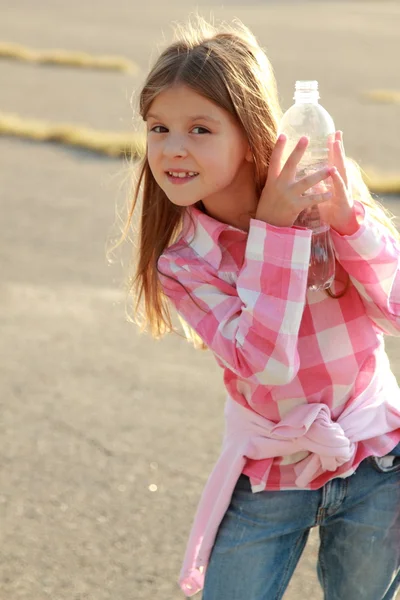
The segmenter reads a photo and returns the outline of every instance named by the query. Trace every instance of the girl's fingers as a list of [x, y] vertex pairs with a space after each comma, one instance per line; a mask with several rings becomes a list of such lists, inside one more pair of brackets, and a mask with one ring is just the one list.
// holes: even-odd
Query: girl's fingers
[[353, 206], [353, 201], [351, 195], [349, 192], [348, 187], [337, 169], [332, 169], [332, 179], [335, 197], [337, 200], [339, 205], [347, 210]]
[[293, 188], [296, 194], [296, 195], [300, 195], [305, 194], [307, 190], [313, 187], [322, 181], [330, 176], [332, 168], [330, 167], [325, 167], [325, 168], [303, 178], [294, 184]]
[[342, 142], [339, 140], [334, 141], [334, 155], [335, 157], [334, 164], [338, 170], [346, 186], [347, 186], [347, 178], [346, 169], [345, 156]]
[[278, 138], [274, 148], [271, 154], [270, 160], [268, 168], [268, 180], [274, 179], [273, 180], [277, 179], [281, 171], [281, 166], [282, 158], [286, 143], [287, 137], [282, 133]]
[[308, 137], [302, 136], [292, 152], [289, 156], [281, 172], [283, 178], [287, 181], [291, 181], [295, 180], [297, 167], [303, 156], [309, 143]]
[[334, 187], [338, 194], [343, 197], [347, 195], [347, 187], [344, 180], [336, 167], [331, 170], [331, 174]]
[[332, 198], [332, 192], [324, 192], [326, 193], [314, 194], [309, 194], [305, 195], [300, 198], [299, 206], [300, 206], [302, 210], [309, 208], [316, 204], [320, 204], [326, 202]]
[[[335, 133], [329, 134], [328, 137], [328, 142], [327, 142], [329, 158], [328, 159], [328, 164], [331, 166], [335, 166], [335, 145], [334, 147], [335, 142], [341, 142], [341, 144], [343, 139], [343, 135], [341, 131], [335, 131]], [[342, 144], [342, 148], [343, 148], [343, 144]]]

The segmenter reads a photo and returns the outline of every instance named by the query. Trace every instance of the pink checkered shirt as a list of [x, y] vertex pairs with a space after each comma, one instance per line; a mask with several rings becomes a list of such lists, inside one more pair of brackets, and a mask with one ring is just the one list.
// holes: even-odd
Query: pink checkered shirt
[[181, 575], [181, 585], [187, 596], [202, 588], [208, 559], [219, 524], [228, 505], [236, 481], [241, 472], [249, 476], [253, 492], [264, 490], [317, 489], [334, 477], [349, 477], [365, 457], [386, 455], [400, 442], [400, 392], [385, 352], [383, 334], [400, 334], [400, 307], [399, 246], [384, 228], [372, 219], [365, 207], [357, 203], [360, 227], [353, 236], [332, 235], [337, 261], [337, 280], [345, 281], [347, 272], [351, 279], [350, 288], [342, 298], [333, 299], [324, 292], [307, 291], [307, 280], [311, 232], [301, 228], [278, 228], [252, 218], [248, 233], [219, 222], [194, 207], [190, 209], [193, 222], [186, 215], [182, 235], [158, 260], [162, 288], [182, 318], [193, 328], [212, 351], [223, 372], [227, 395], [226, 430], [222, 452], [205, 489], [195, 519]]

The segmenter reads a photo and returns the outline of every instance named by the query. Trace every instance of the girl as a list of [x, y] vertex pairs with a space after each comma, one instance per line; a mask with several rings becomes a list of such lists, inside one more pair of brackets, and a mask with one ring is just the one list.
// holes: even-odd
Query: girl
[[[140, 96], [140, 112], [147, 125], [147, 148], [127, 226], [142, 197], [137, 270], [132, 284], [137, 306], [144, 300], [144, 322], [157, 337], [173, 329], [169, 305], [175, 306], [188, 338], [212, 351], [222, 369], [227, 393], [225, 437], [222, 452], [203, 492], [189, 541], [179, 584], [188, 597], [204, 587], [203, 600], [269, 600], [282, 598], [312, 528], [319, 525], [320, 537], [318, 575], [326, 600], [393, 600], [400, 580], [400, 392], [384, 351], [383, 333], [398, 334], [400, 327], [399, 235], [386, 214], [371, 197], [357, 170], [345, 158], [341, 133], [337, 131], [332, 149], [334, 166], [295, 181], [296, 168], [309, 142], [303, 138], [283, 165], [285, 136], [276, 137], [280, 113], [274, 77], [269, 61], [249, 31], [239, 24], [217, 30], [201, 22], [181, 30], [177, 40], [163, 52], [148, 76]], [[306, 290], [312, 232], [294, 225], [299, 212], [317, 203], [331, 227], [337, 262], [336, 281], [328, 293]], [[322, 182], [329, 177], [334, 185], [331, 197]], [[306, 194], [315, 185], [322, 193]]]

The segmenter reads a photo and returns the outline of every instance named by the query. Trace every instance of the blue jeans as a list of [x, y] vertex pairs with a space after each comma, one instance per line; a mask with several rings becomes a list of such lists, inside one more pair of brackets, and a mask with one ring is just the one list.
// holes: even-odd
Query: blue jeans
[[378, 458], [370, 457], [363, 461], [353, 475], [345, 479], [335, 478], [318, 490], [266, 491], [252, 494], [248, 477], [242, 475], [239, 479], [229, 507], [219, 529], [208, 566], [202, 600], [278, 600], [282, 598], [303, 551], [311, 528], [319, 525], [320, 543], [317, 570], [319, 581], [323, 589], [325, 600], [393, 600], [400, 585], [400, 443], [390, 454], [398, 456], [392, 466], [384, 466]]

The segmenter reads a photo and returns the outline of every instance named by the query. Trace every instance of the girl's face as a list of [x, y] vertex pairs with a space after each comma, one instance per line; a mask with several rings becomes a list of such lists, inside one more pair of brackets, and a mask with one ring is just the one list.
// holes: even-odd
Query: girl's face
[[243, 225], [238, 219], [243, 211], [256, 209], [255, 194], [254, 172], [251, 153], [247, 139], [242, 129], [229, 113], [208, 99], [186, 86], [180, 85], [170, 88], [160, 93], [151, 104], [147, 117], [148, 141], [148, 161], [155, 180], [165, 193], [171, 202], [180, 206], [190, 206], [201, 200], [209, 214], [222, 221], [238, 226]]

